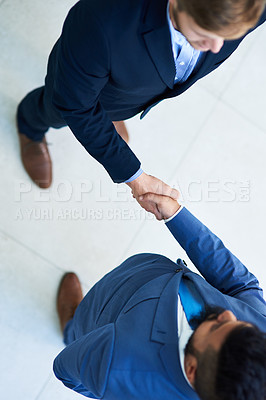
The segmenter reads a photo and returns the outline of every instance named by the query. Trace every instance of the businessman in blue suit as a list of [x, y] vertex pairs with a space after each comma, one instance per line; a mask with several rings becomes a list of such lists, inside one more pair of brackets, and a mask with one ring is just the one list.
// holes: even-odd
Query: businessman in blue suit
[[153, 192], [176, 197], [176, 192], [158, 179], [150, 176], [142, 171], [140, 161], [127, 144], [127, 135], [123, 121], [139, 113], [144, 117], [151, 108], [164, 99], [180, 95], [200, 79], [221, 65], [236, 49], [245, 36], [266, 20], [265, 0], [99, 0], [80, 0], [70, 11], [65, 21], [61, 35], [50, 54], [45, 85], [28, 94], [19, 105], [17, 118], [22, 160], [27, 171], [33, 180], [42, 187], [49, 187], [52, 181], [52, 166], [44, 135], [50, 127], [58, 128], [68, 125], [76, 137], [92, 157], [102, 164], [114, 182], [119, 183], [126, 182], [132, 189], [136, 197], [146, 192]]
[[147, 193], [140, 201], [152, 201], [172, 234], [183, 248], [202, 276], [189, 270], [185, 262], [179, 259], [176, 263], [159, 254], [140, 254], [132, 256], [98, 282], [83, 299], [79, 281], [75, 273], [67, 273], [63, 278], [59, 287], [57, 302], [58, 313], [66, 347], [54, 360], [54, 374], [69, 388], [88, 397], [110, 400], [159, 400], [163, 399], [244, 400], [264, 400], [266, 396], [266, 306], [258, 280], [223, 244], [221, 240], [188, 211], [171, 198]]

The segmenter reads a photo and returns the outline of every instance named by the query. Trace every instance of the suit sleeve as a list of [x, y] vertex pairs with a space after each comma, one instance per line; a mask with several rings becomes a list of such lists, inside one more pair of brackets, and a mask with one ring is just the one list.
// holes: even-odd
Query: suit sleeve
[[236, 297], [255, 308], [260, 312], [265, 314], [265, 303], [263, 299], [263, 292], [256, 277], [226, 248], [221, 240], [215, 235], [202, 223], [196, 218], [184, 207], [177, 216], [166, 224], [168, 228], [176, 239], [186, 252], [193, 263], [206, 280], [214, 287], [225, 294]]
[[115, 332], [113, 324], [109, 324], [87, 334], [70, 344], [58, 355], [54, 361], [53, 369], [57, 378], [62, 381], [65, 386], [87, 397], [94, 398], [102, 398], [106, 389], [113, 352], [114, 344]]
[[114, 181], [118, 183], [125, 181], [135, 174], [140, 167], [140, 162], [130, 148], [118, 134], [100, 101], [99, 97], [110, 77], [110, 51], [108, 43], [108, 39], [105, 35], [104, 29], [97, 17], [94, 16], [89, 2], [78, 2], [71, 10], [66, 19], [61, 36], [56, 46], [56, 60], [55, 77], [53, 91], [53, 103], [76, 137], [89, 153], [93, 157], [102, 164]]

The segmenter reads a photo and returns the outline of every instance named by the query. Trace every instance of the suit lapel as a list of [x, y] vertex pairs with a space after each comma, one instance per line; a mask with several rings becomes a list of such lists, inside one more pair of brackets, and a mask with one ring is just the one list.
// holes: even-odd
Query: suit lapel
[[158, 0], [155, 2], [151, 0], [147, 0], [143, 8], [141, 31], [146, 47], [158, 73], [163, 81], [171, 90], [167, 96], [168, 97], [172, 97], [180, 94], [186, 90], [202, 76], [204, 75], [208, 68], [212, 66], [214, 60], [217, 56], [210, 52], [203, 53], [202, 57], [201, 65], [197, 72], [191, 75], [186, 82], [174, 86], [175, 70], [175, 64], [172, 49], [171, 37], [166, 16], [168, 0]]
[[177, 337], [177, 313], [178, 291], [179, 286], [182, 275], [182, 270], [177, 269], [178, 272], [169, 280], [162, 293], [159, 300], [156, 312], [153, 323], [152, 329], [151, 340], [162, 343], [176, 343]]
[[187, 399], [198, 400], [198, 397], [196, 393], [188, 384], [183, 374], [180, 363], [178, 341], [177, 325], [178, 311], [177, 307], [178, 301], [178, 292], [179, 286], [183, 273], [183, 268], [177, 268], [176, 273], [168, 282], [164, 289], [159, 301], [154, 320], [152, 329], [151, 340], [163, 344], [160, 351], [160, 357], [165, 369], [173, 384], [177, 388], [179, 399]]
[[166, 18], [167, 0], [161, 0], [153, 1], [149, 0], [144, 13], [141, 31], [148, 51], [158, 73], [165, 84], [171, 89], [174, 87], [175, 67], [172, 50], [171, 39], [168, 23]]

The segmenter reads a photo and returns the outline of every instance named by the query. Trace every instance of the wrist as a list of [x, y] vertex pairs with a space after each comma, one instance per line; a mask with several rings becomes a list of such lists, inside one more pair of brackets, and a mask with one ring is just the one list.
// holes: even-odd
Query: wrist
[[172, 209], [172, 212], [167, 215], [164, 216], [164, 222], [166, 223], [170, 221], [176, 217], [182, 209], [184, 207], [182, 206], [178, 203], [177, 202], [177, 207], [174, 212]]
[[135, 180], [143, 174], [143, 171], [141, 167], [137, 170], [138, 171], [123, 183], [127, 183], [127, 184], [134, 181]]
[[143, 180], [144, 181], [146, 173], [142, 171], [140, 175], [136, 178], [128, 182], [124, 182], [133, 190], [142, 185]]

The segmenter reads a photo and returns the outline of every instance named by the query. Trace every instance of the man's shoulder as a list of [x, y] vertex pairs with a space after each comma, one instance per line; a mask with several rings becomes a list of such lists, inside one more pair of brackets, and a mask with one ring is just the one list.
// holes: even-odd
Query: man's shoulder
[[228, 295], [215, 288], [203, 278], [197, 274], [189, 273], [189, 278], [193, 281], [205, 304], [209, 306], [218, 306], [230, 310], [234, 313], [238, 320], [245, 321], [253, 324], [259, 327], [262, 331], [266, 332], [265, 302], [260, 298], [258, 297], [257, 292], [250, 290], [246, 292], [237, 294], [233, 296]]
[[93, 13], [99, 17], [113, 21], [113, 19], [119, 18], [123, 15], [128, 15], [129, 16], [133, 13], [138, 11], [142, 9], [145, 4], [146, 4], [147, 0], [100, 0], [102, 1], [96, 0], [80, 0], [74, 7], [82, 9], [84, 12]]
[[67, 25], [71, 27], [71, 35], [77, 29], [83, 32], [84, 35], [89, 36], [90, 32], [97, 29], [103, 33], [105, 31], [106, 36], [110, 38], [115, 37], [117, 40], [124, 36], [132, 27], [136, 30], [142, 19], [143, 7], [145, 6], [146, 0], [103, 0], [100, 1], [96, 0], [79, 0], [71, 9], [66, 19]]

